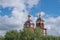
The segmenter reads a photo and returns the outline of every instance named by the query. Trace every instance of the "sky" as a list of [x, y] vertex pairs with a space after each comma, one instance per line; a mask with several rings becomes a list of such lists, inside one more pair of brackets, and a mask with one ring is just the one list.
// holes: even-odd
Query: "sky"
[[45, 28], [47, 28], [47, 31], [48, 35], [60, 36], [60, 0], [0, 0], [0, 35], [5, 35], [6, 32], [10, 30], [14, 30], [12, 29], [16, 30], [20, 30], [23, 29], [23, 25], [26, 20], [27, 20], [27, 17], [28, 13], [32, 16], [31, 19], [33, 22], [33, 23], [37, 23], [35, 22], [38, 17], [38, 14], [41, 13], [42, 17], [43, 18], [45, 22], [44, 21], [45, 25]]

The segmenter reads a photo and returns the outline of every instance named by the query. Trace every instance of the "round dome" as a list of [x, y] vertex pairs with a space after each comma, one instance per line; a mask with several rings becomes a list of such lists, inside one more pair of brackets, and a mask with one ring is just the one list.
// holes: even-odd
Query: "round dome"
[[32, 24], [34, 23], [30, 20], [29, 20], [24, 23], [26, 24]]
[[43, 19], [39, 17], [36, 22], [44, 22], [44, 20]]

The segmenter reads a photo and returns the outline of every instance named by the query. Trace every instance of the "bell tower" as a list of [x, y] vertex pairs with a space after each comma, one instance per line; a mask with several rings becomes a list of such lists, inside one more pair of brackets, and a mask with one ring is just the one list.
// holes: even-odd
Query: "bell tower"
[[24, 28], [30, 28], [34, 29], [34, 24], [30, 18], [32, 17], [30, 16], [32, 15], [28, 14], [28, 18], [26, 22], [24, 24]]
[[39, 28], [43, 30], [41, 31], [45, 34], [43, 35], [47, 35], [47, 30], [48, 29], [44, 28], [44, 21], [41, 16], [41, 14], [39, 14], [39, 16], [36, 21], [36, 27], [40, 27]]
[[37, 20], [36, 21], [36, 27], [39, 27], [43, 29], [44, 27], [44, 21], [41, 17], [41, 14], [39, 14], [39, 16]]

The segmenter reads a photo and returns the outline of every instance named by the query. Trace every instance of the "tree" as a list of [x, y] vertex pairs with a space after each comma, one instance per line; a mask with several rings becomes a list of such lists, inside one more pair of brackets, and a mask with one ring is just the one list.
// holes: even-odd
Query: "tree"
[[34, 30], [33, 32], [30, 28], [26, 28], [24, 29], [22, 30], [24, 31], [20, 31], [20, 40], [34, 40]]
[[34, 40], [42, 40], [42, 38], [44, 35], [42, 31], [42, 28], [41, 30], [38, 26], [36, 29], [35, 27], [34, 34]]
[[0, 35], [0, 40], [4, 40], [4, 37]]
[[58, 36], [44, 36], [44, 35], [41, 29], [39, 28], [32, 29], [30, 28], [24, 28], [22, 31], [21, 29], [19, 33], [17, 30], [12, 30], [7, 32], [5, 36], [5, 37], [0, 36], [0, 40], [60, 40], [60, 37]]
[[8, 32], [7, 32], [5, 36], [5, 40], [19, 40], [19, 34], [17, 30], [12, 30]]
[[27, 28], [26, 28], [22, 31], [20, 31], [20, 40], [40, 40], [42, 38], [43, 34], [41, 29], [40, 28], [36, 28], [32, 30], [33, 29]]

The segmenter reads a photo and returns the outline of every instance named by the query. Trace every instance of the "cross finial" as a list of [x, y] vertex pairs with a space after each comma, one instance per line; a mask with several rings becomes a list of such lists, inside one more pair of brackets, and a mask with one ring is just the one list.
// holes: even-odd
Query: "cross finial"
[[39, 13], [39, 17], [41, 17], [41, 13]]
[[29, 13], [28, 16], [29, 19], [31, 17]]
[[28, 16], [28, 20], [30, 20], [31, 15], [29, 13]]

